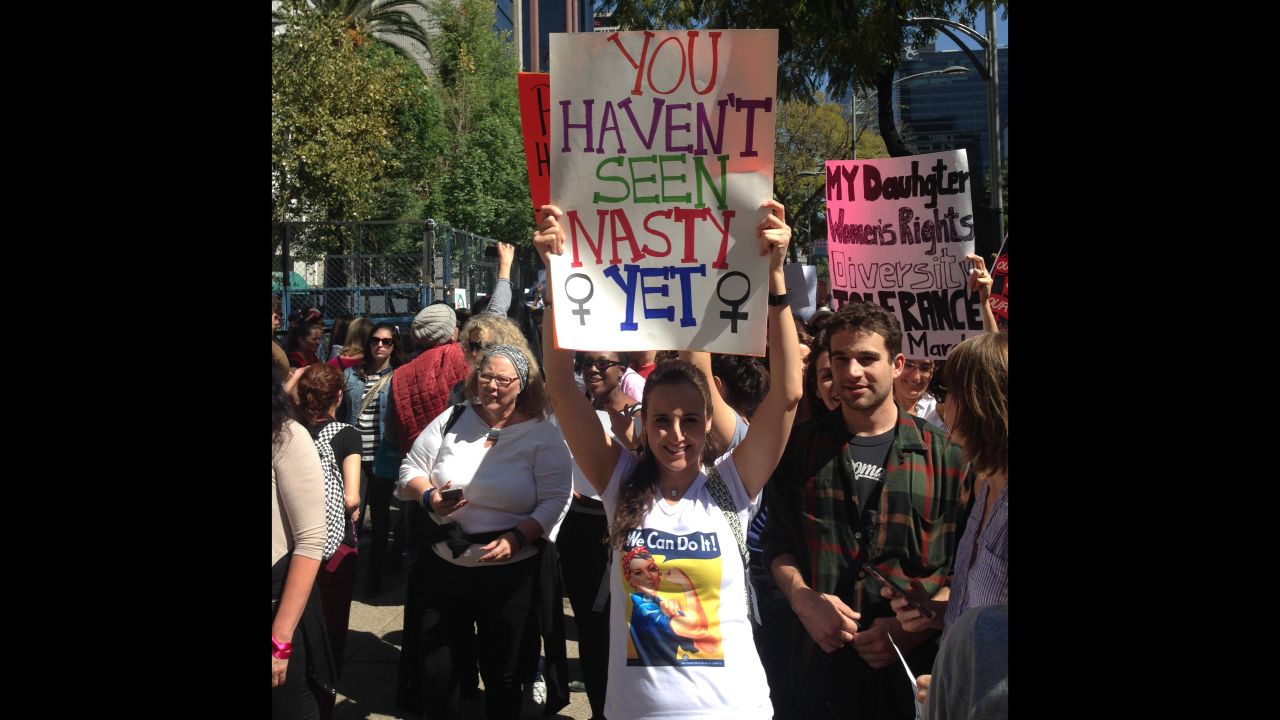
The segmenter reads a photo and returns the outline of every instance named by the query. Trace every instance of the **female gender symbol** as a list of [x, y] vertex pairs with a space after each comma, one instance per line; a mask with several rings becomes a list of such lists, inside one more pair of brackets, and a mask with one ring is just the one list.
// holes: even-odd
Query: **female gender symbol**
[[[594, 292], [594, 287], [589, 277], [581, 273], [575, 273], [567, 276], [564, 287], [565, 294], [571, 302], [578, 305], [578, 309], [572, 310], [571, 313], [578, 316], [580, 320], [580, 325], [585, 325], [585, 315], [589, 315], [592, 312], [584, 307], [585, 303], [589, 301], [593, 296]], [[570, 281], [576, 278], [581, 278], [587, 282], [588, 286], [588, 292], [585, 297], [579, 298], [570, 295], [568, 291]]]
[[[723, 275], [717, 284], [716, 293], [720, 300], [732, 309], [720, 311], [720, 318], [731, 320], [731, 332], [737, 333], [738, 319], [748, 320], [748, 312], [739, 312], [738, 308], [743, 305], [750, 294], [751, 287], [750, 278], [740, 271], [733, 271]], [[742, 296], [735, 300], [731, 301], [723, 297], [721, 290], [724, 283], [727, 279], [734, 276], [742, 277], [746, 284], [746, 288]]]

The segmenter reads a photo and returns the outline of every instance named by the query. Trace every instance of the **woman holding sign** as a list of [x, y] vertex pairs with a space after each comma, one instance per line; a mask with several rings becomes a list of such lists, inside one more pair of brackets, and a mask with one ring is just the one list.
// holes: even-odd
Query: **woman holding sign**
[[[601, 495], [609, 524], [609, 542], [612, 552], [609, 663], [609, 678], [605, 713], [612, 719], [714, 715], [767, 719], [773, 715], [766, 678], [753, 643], [741, 542], [742, 531], [758, 509], [762, 491], [783, 452], [801, 392], [801, 365], [793, 321], [787, 304], [782, 264], [791, 235], [782, 205], [770, 199], [761, 205], [772, 211], [758, 227], [762, 255], [769, 255], [769, 343], [773, 350], [770, 387], [743, 442], [719, 459], [707, 451], [714, 409], [709, 381], [693, 364], [678, 360], [660, 362], [645, 383], [640, 414], [643, 424], [640, 456], [627, 452], [610, 434], [603, 432], [589, 402], [577, 389], [572, 376], [572, 351], [556, 349], [547, 332], [543, 341], [547, 388], [566, 441], [589, 482]], [[688, 642], [675, 643], [659, 660], [636, 646], [636, 618], [645, 616], [646, 602], [657, 608]], [[565, 239], [558, 207], [545, 206], [534, 242], [545, 265], [551, 253], [562, 254]], [[638, 558], [664, 570], [643, 584], [627, 574]]]

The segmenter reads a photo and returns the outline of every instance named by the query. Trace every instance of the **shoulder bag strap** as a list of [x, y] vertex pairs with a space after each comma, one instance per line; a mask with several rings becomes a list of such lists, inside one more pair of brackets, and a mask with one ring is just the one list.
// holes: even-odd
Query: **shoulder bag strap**
[[749, 617], [760, 623], [760, 619], [753, 597], [753, 588], [750, 580], [749, 565], [749, 556], [744, 533], [738, 514], [738, 509], [726, 484], [720, 476], [716, 467], [712, 465], [705, 468], [708, 479], [707, 486], [713, 501], [729, 525], [737, 545], [743, 563], [746, 603]]

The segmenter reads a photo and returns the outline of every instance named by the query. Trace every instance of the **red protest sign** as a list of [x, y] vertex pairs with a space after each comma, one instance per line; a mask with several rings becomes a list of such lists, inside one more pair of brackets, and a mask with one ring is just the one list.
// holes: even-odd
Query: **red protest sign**
[[993, 283], [990, 304], [995, 315], [1002, 326], [1002, 329], [1007, 331], [1008, 315], [1008, 244], [1006, 239], [1002, 253], [996, 260], [992, 273]]
[[518, 73], [518, 88], [523, 138], [531, 196], [536, 218], [537, 208], [550, 203], [549, 131], [550, 127], [550, 85], [548, 73], [522, 73]]

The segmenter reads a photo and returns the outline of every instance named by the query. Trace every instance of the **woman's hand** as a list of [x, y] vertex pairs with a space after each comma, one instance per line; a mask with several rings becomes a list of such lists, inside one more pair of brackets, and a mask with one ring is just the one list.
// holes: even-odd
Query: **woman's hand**
[[931, 682], [931, 675], [923, 675], [916, 678], [917, 684], [917, 699], [922, 705], [926, 702]]
[[931, 629], [941, 629], [946, 606], [931, 600], [920, 583], [914, 579], [910, 579], [908, 591], [913, 597], [933, 613], [932, 619], [926, 617], [918, 610], [913, 607], [906, 599], [895, 593], [887, 587], [882, 587], [880, 591], [881, 596], [891, 601], [891, 606], [899, 623], [906, 631], [916, 633]]
[[787, 249], [792, 235], [791, 228], [785, 223], [785, 206], [774, 200], [770, 199], [762, 202], [761, 207], [769, 208], [772, 212], [758, 225], [757, 234], [762, 240], [760, 256], [770, 255], [770, 271], [775, 270], [781, 267], [786, 257]]
[[284, 685], [287, 668], [288, 660], [276, 658], [273, 654], [272, 659], [272, 688]]
[[544, 265], [548, 266], [548, 254], [562, 255], [564, 246], [564, 232], [557, 219], [564, 214], [558, 207], [552, 205], [544, 205], [539, 210], [543, 216], [534, 233], [533, 243]]
[[481, 550], [486, 551], [486, 554], [477, 560], [481, 562], [494, 561], [504, 561], [510, 559], [514, 553], [518, 543], [515, 539], [514, 533], [508, 532], [491, 542], [481, 547]]
[[966, 255], [966, 259], [974, 262], [974, 267], [968, 279], [968, 287], [970, 291], [978, 289], [980, 300], [985, 303], [989, 299], [993, 285], [993, 279], [985, 266], [985, 262], [981, 256], [972, 253]]
[[456, 500], [447, 501], [443, 499], [441, 491], [450, 487], [452, 481], [448, 481], [442, 486], [433, 489], [429, 496], [429, 502], [431, 506], [431, 511], [441, 516], [446, 516], [464, 507], [468, 504], [468, 500], [464, 498]]
[[683, 613], [678, 603], [672, 600], [660, 600], [659, 606], [662, 612], [668, 617], [680, 617]]

